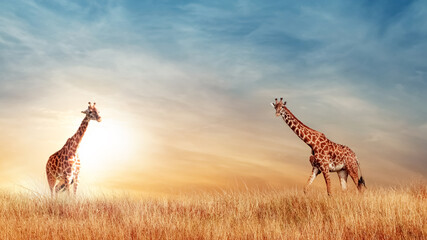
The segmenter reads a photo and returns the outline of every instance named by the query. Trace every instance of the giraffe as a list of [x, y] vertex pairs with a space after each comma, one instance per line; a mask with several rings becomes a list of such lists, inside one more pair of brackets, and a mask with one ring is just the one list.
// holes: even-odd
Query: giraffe
[[74, 196], [76, 193], [79, 181], [80, 163], [80, 159], [77, 152], [80, 143], [87, 129], [90, 120], [96, 120], [97, 122], [101, 122], [101, 118], [98, 111], [95, 106], [94, 102], [92, 106], [90, 102], [88, 108], [82, 112], [85, 116], [80, 126], [75, 134], [67, 140], [65, 144], [61, 149], [50, 156], [46, 165], [46, 174], [52, 197], [59, 191], [66, 190], [70, 193], [70, 186], [73, 184]]
[[312, 172], [305, 186], [304, 191], [306, 193], [308, 189], [318, 174], [322, 173], [326, 183], [328, 195], [331, 195], [330, 172], [337, 172], [339, 177], [342, 189], [346, 191], [347, 185], [347, 177], [350, 176], [356, 185], [359, 191], [362, 191], [362, 186], [366, 186], [363, 177], [358, 178], [358, 169], [361, 172], [358, 159], [353, 151], [348, 147], [331, 141], [321, 132], [311, 129], [294, 116], [290, 110], [286, 106], [286, 101], [285, 103], [281, 97], [279, 102], [276, 97], [275, 103], [271, 103], [276, 111], [276, 117], [281, 116], [286, 123], [298, 137], [306, 143], [311, 149], [312, 155], [308, 158], [312, 166]]

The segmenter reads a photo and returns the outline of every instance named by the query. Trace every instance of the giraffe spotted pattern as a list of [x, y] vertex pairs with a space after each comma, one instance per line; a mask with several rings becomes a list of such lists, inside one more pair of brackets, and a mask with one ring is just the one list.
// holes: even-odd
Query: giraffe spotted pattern
[[70, 191], [71, 184], [73, 185], [74, 195], [76, 193], [79, 182], [80, 164], [80, 159], [77, 152], [80, 143], [87, 129], [90, 120], [95, 120], [100, 122], [101, 118], [98, 111], [95, 106], [95, 102], [92, 106], [90, 102], [87, 110], [81, 112], [86, 115], [77, 131], [72, 137], [68, 139], [63, 147], [52, 155], [49, 158], [46, 165], [46, 170], [47, 178], [51, 193], [52, 196], [59, 191], [64, 190]]
[[317, 175], [321, 173], [323, 174], [326, 182], [328, 195], [331, 195], [330, 172], [337, 172], [339, 177], [342, 188], [344, 191], [346, 188], [347, 178], [349, 174], [360, 191], [365, 184], [363, 177], [358, 178], [359, 163], [355, 153], [348, 147], [344, 145], [338, 144], [330, 140], [322, 133], [308, 127], [296, 118], [288, 108], [282, 98], [278, 102], [277, 97], [272, 105], [276, 111], [276, 116], [281, 116], [286, 123], [298, 137], [306, 143], [312, 149], [312, 154], [309, 159], [312, 166], [312, 172], [307, 183], [304, 191], [306, 192], [309, 186], [314, 180]]

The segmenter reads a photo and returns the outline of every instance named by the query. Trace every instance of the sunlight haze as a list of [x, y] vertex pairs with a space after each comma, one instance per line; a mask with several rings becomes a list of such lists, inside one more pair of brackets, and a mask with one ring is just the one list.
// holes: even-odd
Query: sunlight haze
[[[88, 102], [96, 102], [103, 122], [91, 121], [80, 146], [82, 188], [145, 192], [172, 192], [272, 186], [302, 189], [311, 172], [310, 148], [295, 135], [269, 104], [277, 97], [283, 97], [290, 111], [306, 125], [325, 134], [332, 141], [349, 146], [358, 156], [367, 186], [402, 184], [427, 177], [427, 65], [425, 59], [427, 52], [427, 4], [423, 1], [371, 1], [344, 2], [256, 1], [106, 1], [33, 1], [3, 1], [0, 6], [0, 187], [15, 188], [23, 187], [47, 191], [45, 166], [49, 156], [58, 151], [77, 130], [84, 117], [81, 111], [86, 109]], [[324, 189], [324, 178], [318, 177], [313, 184]], [[331, 177], [334, 188], [340, 185], [335, 172]], [[349, 181], [349, 189], [355, 189], [354, 184]]]

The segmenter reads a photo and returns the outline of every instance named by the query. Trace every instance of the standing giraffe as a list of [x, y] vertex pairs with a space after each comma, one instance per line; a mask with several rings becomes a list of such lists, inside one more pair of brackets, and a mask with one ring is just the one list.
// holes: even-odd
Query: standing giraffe
[[310, 184], [311, 184], [318, 174], [322, 173], [326, 182], [328, 195], [331, 195], [331, 188], [329, 172], [337, 172], [340, 180], [341, 186], [344, 191], [347, 187], [347, 178], [349, 174], [360, 192], [362, 189], [362, 185], [366, 187], [362, 174], [359, 180], [358, 177], [358, 169], [360, 170], [359, 163], [355, 154], [349, 147], [335, 143], [330, 140], [322, 133], [308, 127], [295, 117], [286, 106], [286, 102], [283, 102], [281, 97], [279, 102], [276, 97], [275, 103], [271, 103], [276, 111], [276, 117], [281, 116], [286, 123], [295, 133], [303, 141], [311, 148], [312, 154], [309, 159], [312, 166], [312, 173], [304, 189], [306, 193]]
[[95, 120], [101, 123], [101, 118], [99, 115], [99, 111], [95, 108], [96, 102], [92, 106], [90, 102], [88, 108], [84, 111], [85, 117], [77, 131], [72, 137], [68, 139], [63, 147], [58, 151], [49, 157], [46, 166], [46, 170], [47, 178], [51, 193], [52, 196], [60, 190], [66, 190], [70, 193], [70, 185], [73, 185], [75, 195], [76, 193], [79, 181], [80, 161], [77, 151], [80, 143], [87, 129], [90, 120]]

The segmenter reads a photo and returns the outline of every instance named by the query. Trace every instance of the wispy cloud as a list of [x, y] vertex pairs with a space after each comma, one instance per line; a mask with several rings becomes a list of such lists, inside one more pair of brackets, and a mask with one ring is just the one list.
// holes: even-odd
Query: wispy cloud
[[[425, 176], [425, 128], [427, 111], [423, 103], [427, 101], [425, 93], [427, 67], [424, 60], [427, 49], [427, 25], [426, 4], [422, 1], [410, 1], [402, 3], [375, 2], [377, 3], [330, 1], [326, 3], [229, 1], [210, 2], [202, 1], [159, 3], [131, 1], [101, 3], [97, 2], [37, 1], [17, 1], [0, 3], [0, 119], [8, 128], [8, 132], [19, 145], [34, 141], [44, 126], [51, 130], [57, 118], [63, 119], [73, 109], [78, 109], [89, 100], [101, 101], [110, 117], [132, 119], [136, 135], [150, 132], [154, 149], [162, 149], [163, 154], [151, 153], [152, 161], [169, 161], [175, 154], [180, 156], [176, 163], [205, 158], [204, 165], [218, 159], [217, 171], [222, 171], [220, 166], [232, 166], [238, 174], [237, 162], [242, 161], [255, 170], [268, 161], [266, 172], [281, 164], [289, 163], [295, 170], [307, 167], [309, 154], [304, 145], [273, 113], [268, 104], [275, 97], [285, 96], [291, 110], [311, 127], [323, 131], [334, 140], [354, 147], [366, 161], [367, 173], [374, 174], [378, 165], [392, 163]], [[49, 154], [49, 147], [46, 143], [37, 157]], [[53, 138], [60, 140], [66, 132], [55, 132]], [[26, 155], [15, 153], [15, 158], [24, 159]], [[30, 129], [33, 137], [22, 137]], [[39, 125], [36, 131], [30, 123]]]

